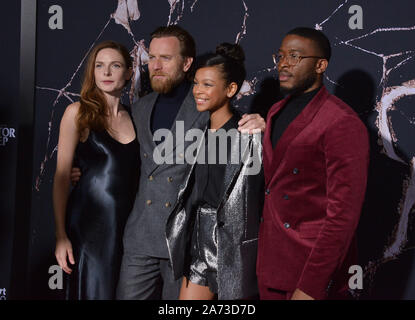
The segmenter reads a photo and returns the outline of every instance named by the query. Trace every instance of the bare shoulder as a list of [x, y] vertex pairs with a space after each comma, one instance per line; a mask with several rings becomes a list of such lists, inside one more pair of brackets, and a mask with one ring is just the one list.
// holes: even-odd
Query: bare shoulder
[[65, 121], [75, 120], [75, 119], [78, 114], [80, 106], [80, 102], [77, 101], [67, 106], [63, 115], [62, 120]]
[[61, 120], [60, 125], [61, 129], [64, 125], [64, 127], [71, 127], [76, 128], [76, 124], [77, 120], [76, 120], [80, 106], [80, 102], [75, 102], [67, 106]]
[[80, 102], [78, 101], [75, 102], [68, 105], [65, 111], [65, 113], [74, 114], [76, 115], [78, 113], [80, 106]]

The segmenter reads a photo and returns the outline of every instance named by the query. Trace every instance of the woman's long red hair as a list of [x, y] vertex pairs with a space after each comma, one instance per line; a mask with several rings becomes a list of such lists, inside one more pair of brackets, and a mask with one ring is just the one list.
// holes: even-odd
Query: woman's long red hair
[[132, 67], [132, 63], [130, 55], [127, 49], [122, 45], [113, 41], [104, 41], [94, 47], [89, 55], [84, 74], [80, 96], [80, 106], [77, 119], [77, 128], [80, 134], [87, 128], [98, 131], [107, 130], [108, 126], [107, 115], [108, 117], [108, 106], [104, 95], [100, 89], [96, 86], [94, 73], [96, 56], [100, 50], [107, 48], [115, 49], [122, 55], [127, 69]]

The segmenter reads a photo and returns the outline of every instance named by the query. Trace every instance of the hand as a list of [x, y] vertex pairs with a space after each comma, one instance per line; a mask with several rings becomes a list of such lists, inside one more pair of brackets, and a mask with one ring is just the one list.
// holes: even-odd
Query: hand
[[264, 132], [265, 130], [265, 120], [258, 114], [244, 114], [238, 124], [239, 125], [238, 130], [242, 132], [243, 133], [250, 133], [248, 134], [255, 133]]
[[291, 300], [315, 300], [315, 299], [308, 295], [304, 292], [301, 290], [297, 288], [294, 292], [291, 298]]
[[57, 239], [56, 244], [55, 254], [57, 261], [59, 265], [66, 273], [71, 274], [72, 270], [68, 267], [67, 260], [68, 257], [71, 264], [75, 264], [75, 259], [74, 261], [72, 246], [70, 241], [66, 236], [61, 238]]
[[70, 179], [73, 186], [75, 186], [80, 179], [81, 175], [81, 170], [77, 167], [73, 167], [71, 170], [71, 172]]

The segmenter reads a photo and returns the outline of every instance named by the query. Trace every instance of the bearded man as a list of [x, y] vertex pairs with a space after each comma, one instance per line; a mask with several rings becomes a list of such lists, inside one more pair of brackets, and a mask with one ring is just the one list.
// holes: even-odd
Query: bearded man
[[367, 129], [353, 110], [342, 101], [329, 93], [323, 84], [323, 79], [331, 54], [330, 42], [322, 32], [309, 28], [297, 28], [287, 33], [283, 40], [276, 58], [281, 89], [290, 95], [270, 108], [263, 143], [263, 160], [265, 180], [265, 198], [262, 222], [260, 228], [258, 248], [257, 271], [260, 299], [311, 299], [348, 298], [348, 268], [356, 262], [355, 231], [359, 220], [366, 187], [369, 152]]

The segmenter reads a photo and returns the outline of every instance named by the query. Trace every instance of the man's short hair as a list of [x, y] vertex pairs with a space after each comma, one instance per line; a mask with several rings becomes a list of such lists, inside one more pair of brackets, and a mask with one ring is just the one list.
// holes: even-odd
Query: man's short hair
[[195, 42], [192, 36], [184, 29], [177, 25], [171, 25], [167, 26], [161, 26], [151, 33], [151, 39], [157, 38], [170, 37], [175, 37], [180, 41], [181, 55], [184, 57], [188, 57], [195, 58], [196, 54], [196, 47]]
[[295, 35], [310, 39], [314, 42], [324, 58], [329, 61], [331, 56], [331, 47], [329, 39], [326, 36], [323, 32], [307, 27], [298, 27], [289, 31], [286, 35]]

